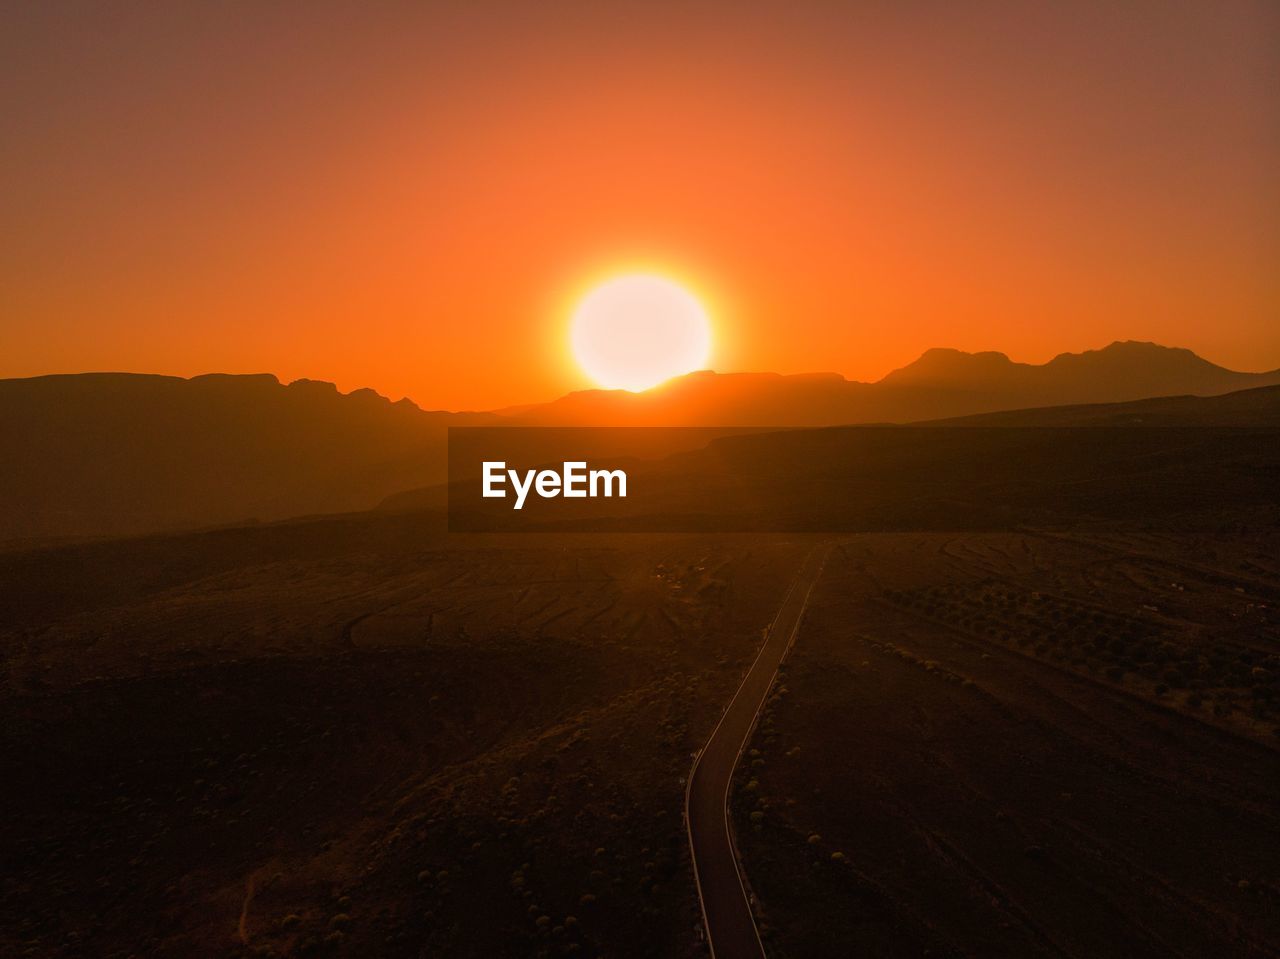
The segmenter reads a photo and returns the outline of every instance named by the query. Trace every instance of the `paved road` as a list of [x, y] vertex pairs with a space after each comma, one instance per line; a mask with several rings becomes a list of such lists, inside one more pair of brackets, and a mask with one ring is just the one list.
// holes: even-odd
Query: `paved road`
[[707, 743], [695, 761], [686, 792], [686, 816], [692, 855], [705, 926], [714, 959], [762, 959], [764, 953], [739, 870], [729, 827], [728, 798], [733, 773], [780, 664], [792, 642], [810, 594], [822, 568], [827, 549], [818, 548], [807, 557], [782, 604], [757, 657]]

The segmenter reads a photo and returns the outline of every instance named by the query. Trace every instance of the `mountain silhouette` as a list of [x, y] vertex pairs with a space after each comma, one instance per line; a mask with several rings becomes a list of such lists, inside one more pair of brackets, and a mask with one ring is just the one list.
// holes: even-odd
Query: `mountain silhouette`
[[968, 353], [949, 349], [931, 349], [914, 362], [873, 383], [852, 382], [835, 373], [784, 376], [770, 373], [692, 373], [639, 395], [618, 390], [590, 390], [573, 393], [547, 404], [498, 411], [518, 421], [538, 425], [639, 425], [820, 426], [878, 422], [908, 422], [1031, 407], [1118, 402], [1169, 395], [1213, 395], [1280, 383], [1280, 372], [1240, 373], [1217, 366], [1186, 350], [1136, 342], [1116, 342], [1101, 350], [1061, 355], [1042, 365], [1015, 363], [999, 352]]
[[190, 378], [97, 372], [0, 381], [0, 496], [13, 505], [0, 520], [0, 542], [44, 540], [53, 537], [127, 535], [368, 509], [397, 494], [442, 484], [446, 476], [446, 440], [448, 427], [486, 425], [793, 427], [933, 420], [1029, 408], [1121, 402], [1153, 397], [1220, 394], [1280, 383], [1280, 371], [1257, 374], [1230, 372], [1186, 351], [1144, 343], [1115, 343], [1103, 350], [1061, 355], [1043, 365], [1015, 363], [1002, 354], [936, 349], [874, 383], [852, 382], [836, 374], [691, 373], [644, 393], [596, 390], [572, 393], [552, 402], [485, 413], [426, 412], [407, 400], [394, 403], [367, 388], [343, 395], [332, 384], [302, 379], [284, 386], [273, 375], [209, 375]]
[[[1147, 342], [1117, 341], [1103, 349], [1074, 354], [1062, 353], [1043, 365], [1016, 363], [1000, 352], [967, 353], [948, 349], [930, 349], [913, 363], [886, 376], [881, 384], [1003, 391], [1057, 389], [1072, 394], [1096, 392], [1109, 403], [1176, 392], [1209, 396], [1242, 388], [1244, 384], [1269, 385], [1256, 381], [1259, 375], [1266, 378], [1268, 374], [1240, 374], [1218, 366], [1185, 349], [1166, 347]], [[1132, 394], [1116, 397], [1117, 392]]]
[[331, 384], [303, 379], [284, 386], [273, 375], [208, 375], [191, 378], [113, 373], [95, 373], [0, 380], [0, 449], [7, 466], [0, 474], [0, 499], [13, 505], [0, 520], [0, 540], [131, 534], [371, 508], [390, 492], [443, 479], [445, 431], [449, 425], [476, 425], [492, 420], [488, 416], [423, 411], [407, 399], [394, 403], [368, 389], [343, 395]]

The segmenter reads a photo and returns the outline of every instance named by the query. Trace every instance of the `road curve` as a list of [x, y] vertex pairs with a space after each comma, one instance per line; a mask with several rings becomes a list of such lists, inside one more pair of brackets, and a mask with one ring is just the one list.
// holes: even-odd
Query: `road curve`
[[695, 759], [686, 790], [685, 814], [695, 875], [707, 937], [714, 959], [762, 959], [764, 952], [740, 872], [729, 823], [728, 800], [733, 774], [781, 663], [791, 645], [810, 594], [818, 578], [828, 550], [822, 546], [808, 555], [787, 593], [756, 658], [704, 748]]

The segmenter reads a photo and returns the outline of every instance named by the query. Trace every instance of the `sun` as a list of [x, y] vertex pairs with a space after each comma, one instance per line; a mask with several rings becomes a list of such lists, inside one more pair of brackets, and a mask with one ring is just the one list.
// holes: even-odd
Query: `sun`
[[652, 274], [627, 274], [612, 279], [592, 289], [579, 303], [572, 316], [570, 335], [573, 353], [581, 368], [603, 388], [643, 391], [675, 376], [705, 368], [712, 342], [709, 317], [699, 300], [684, 287], [664, 277]]

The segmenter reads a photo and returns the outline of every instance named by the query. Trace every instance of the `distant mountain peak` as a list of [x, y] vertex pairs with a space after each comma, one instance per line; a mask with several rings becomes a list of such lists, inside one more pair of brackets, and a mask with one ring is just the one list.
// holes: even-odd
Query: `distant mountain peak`
[[316, 393], [331, 394], [338, 394], [337, 386], [332, 382], [307, 378], [299, 378], [289, 383], [288, 388], [294, 390], [304, 390]]
[[[951, 348], [934, 348], [927, 350], [915, 361], [890, 373], [880, 382], [888, 385], [960, 388], [1004, 388], [1039, 376], [1051, 380], [1059, 376], [1133, 377], [1155, 389], [1162, 378], [1184, 376], [1195, 378], [1218, 373], [1230, 375], [1229, 371], [1202, 358], [1189, 349], [1165, 346], [1147, 341], [1117, 340], [1100, 349], [1061, 353], [1042, 365], [1013, 361], [1004, 353], [993, 351], [971, 353]], [[1187, 387], [1193, 389], [1198, 385], [1189, 381]]]
[[1186, 348], [1166, 346], [1149, 341], [1117, 340], [1102, 348], [1075, 353], [1065, 352], [1057, 355], [1045, 365], [1108, 362], [1157, 363], [1163, 365], [1178, 364], [1185, 367], [1193, 366], [1203, 368], [1224, 369]]
[[989, 361], [1012, 362], [1006, 353], [995, 351], [986, 351], [970, 352], [948, 347], [934, 347], [926, 350], [915, 363], [957, 360], [966, 361], [976, 359], [981, 359]]
[[929, 381], [947, 381], [984, 379], [1005, 374], [1016, 367], [1024, 367], [1028, 364], [1014, 363], [1006, 354], [996, 351], [967, 352], [952, 348], [932, 348], [927, 350], [916, 360], [904, 367], [892, 371], [878, 382], [896, 385], [915, 385]]

